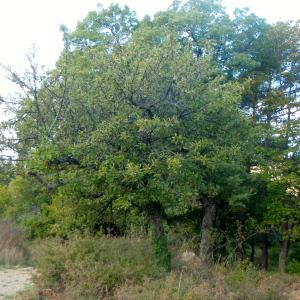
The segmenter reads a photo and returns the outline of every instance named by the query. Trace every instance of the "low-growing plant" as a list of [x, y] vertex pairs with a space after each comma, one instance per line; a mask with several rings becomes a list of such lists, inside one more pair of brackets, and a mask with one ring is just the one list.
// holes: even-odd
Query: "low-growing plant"
[[155, 258], [152, 253], [151, 241], [147, 239], [131, 238], [120, 237], [116, 238], [100, 236], [102, 237], [76, 237], [69, 241], [49, 240], [40, 244], [36, 249], [36, 265], [38, 274], [35, 278], [35, 282], [40, 289], [50, 288], [57, 292], [66, 294], [71, 299], [101, 299], [105, 296], [111, 295], [117, 287], [127, 284], [143, 284], [145, 278], [155, 279], [164, 275], [163, 269], [157, 266]]
[[[222, 264], [217, 264], [210, 266], [203, 264], [193, 252], [185, 252], [186, 256], [180, 251], [173, 250], [173, 264], [172, 269], [169, 273], [163, 272], [164, 268], [158, 266], [156, 258], [151, 248], [151, 240], [147, 238], [135, 237], [120, 237], [116, 238], [104, 236], [93, 236], [82, 237], [76, 236], [70, 240], [66, 241], [55, 239], [43, 241], [37, 246], [35, 251], [37, 272], [34, 280], [37, 290], [25, 299], [40, 299], [47, 295], [55, 295], [55, 299], [74, 300], [86, 299], [127, 300], [252, 300], [283, 300], [291, 299], [292, 292], [298, 288], [299, 276], [295, 275], [265, 272], [257, 269], [252, 263], [246, 261], [230, 265]], [[185, 259], [188, 255], [194, 259], [190, 260]]]
[[230, 269], [219, 265], [212, 268], [211, 273], [211, 278], [203, 277], [200, 272], [198, 275], [184, 269], [180, 272], [171, 272], [166, 277], [159, 279], [146, 281], [140, 285], [125, 285], [118, 289], [116, 291], [113, 299], [118, 300], [175, 300], [261, 300], [286, 300], [290, 299], [290, 291], [291, 282], [296, 282], [296, 278], [286, 275], [284, 279], [277, 274], [270, 274], [256, 270], [252, 267], [246, 268], [243, 266], [237, 266]]

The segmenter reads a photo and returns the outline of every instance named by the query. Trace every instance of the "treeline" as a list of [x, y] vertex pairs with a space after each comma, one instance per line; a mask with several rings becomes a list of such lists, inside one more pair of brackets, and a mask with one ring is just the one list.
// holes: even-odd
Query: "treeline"
[[94, 234], [100, 232], [119, 236], [142, 229], [152, 235], [154, 252], [160, 264], [169, 270], [170, 266], [169, 236], [178, 242], [189, 241], [197, 249], [200, 259], [206, 263], [231, 258], [238, 260], [248, 259], [268, 270], [270, 247], [278, 261], [279, 270], [284, 272], [288, 256], [300, 261], [299, 239], [300, 203], [299, 101], [300, 81], [300, 28], [297, 22], [281, 22], [270, 24], [246, 10], [237, 10], [233, 18], [229, 17], [218, 0], [190, 0], [185, 3], [176, 0], [166, 11], [159, 12], [152, 18], [146, 16], [140, 21], [128, 7], [122, 8], [116, 5], [90, 12], [73, 32], [62, 26], [65, 47], [53, 71], [40, 72], [33, 55], [28, 55], [30, 70], [21, 76], [6, 66], [7, 72], [20, 89], [20, 96], [5, 102], [13, 117], [8, 121], [2, 122], [2, 148], [15, 151], [14, 162], [3, 156], [0, 196], [0, 213], [3, 218], [10, 218], [24, 226], [31, 238], [42, 238], [53, 235], [68, 239], [74, 232]]

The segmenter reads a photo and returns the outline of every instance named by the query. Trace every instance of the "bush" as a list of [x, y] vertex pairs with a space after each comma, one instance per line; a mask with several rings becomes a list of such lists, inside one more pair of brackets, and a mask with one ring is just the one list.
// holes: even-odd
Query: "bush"
[[152, 253], [151, 243], [148, 239], [128, 238], [88, 237], [82, 238], [78, 237], [66, 242], [62, 242], [57, 240], [49, 240], [39, 245], [36, 250], [36, 263], [38, 274], [34, 280], [37, 285], [40, 289], [50, 288], [59, 293], [64, 293], [64, 298], [77, 299], [101, 299], [107, 295], [111, 295], [116, 288], [125, 284], [142, 284], [146, 278], [156, 279], [162, 276], [163, 272], [155, 263], [155, 258]]
[[293, 259], [289, 262], [288, 263], [286, 267], [286, 272], [292, 274], [300, 274], [300, 261], [296, 260], [297, 259]]
[[5, 220], [0, 223], [0, 264], [9, 265], [23, 265], [28, 263], [30, 258], [30, 254], [29, 250], [26, 245], [24, 237], [24, 233], [22, 229], [10, 221], [9, 220]]

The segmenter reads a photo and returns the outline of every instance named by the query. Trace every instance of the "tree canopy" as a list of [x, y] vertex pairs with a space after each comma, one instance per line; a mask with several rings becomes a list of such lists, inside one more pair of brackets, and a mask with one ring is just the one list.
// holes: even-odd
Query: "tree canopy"
[[[3, 167], [10, 175], [4, 176], [0, 190], [0, 213], [28, 227], [32, 238], [50, 235], [56, 235], [66, 238], [74, 232], [124, 234], [141, 226], [152, 233], [154, 250], [159, 262], [167, 268], [171, 265], [167, 237], [172, 230], [186, 235], [185, 238], [199, 237], [198, 250], [202, 260], [209, 263], [218, 256], [223, 257], [233, 252], [238, 260], [248, 256], [254, 261], [256, 243], [262, 247], [261, 265], [266, 269], [268, 265], [268, 248], [270, 243], [279, 244], [279, 269], [284, 270], [291, 243], [299, 241], [299, 193], [300, 187], [299, 140], [300, 28], [298, 22], [281, 22], [270, 24], [246, 10], [236, 10], [234, 18], [229, 18], [219, 0], [190, 0], [184, 3], [176, 1], [165, 11], [159, 12], [152, 18], [146, 16], [141, 20], [126, 6], [112, 5], [89, 13], [73, 32], [62, 26], [65, 46], [54, 69], [40, 74], [33, 55], [28, 56], [30, 69], [24, 76], [6, 68], [11, 78], [22, 91], [13, 103], [6, 103], [13, 113], [12, 119], [2, 123], [2, 147], [16, 152], [17, 162], [4, 162]], [[9, 129], [14, 131], [13, 138], [4, 133]]]

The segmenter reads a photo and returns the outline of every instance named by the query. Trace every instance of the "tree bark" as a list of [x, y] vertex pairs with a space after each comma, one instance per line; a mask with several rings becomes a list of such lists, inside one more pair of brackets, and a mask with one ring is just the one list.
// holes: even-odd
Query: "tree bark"
[[261, 261], [260, 265], [263, 270], [267, 271], [269, 266], [269, 247], [268, 234], [266, 233], [264, 233], [261, 235], [262, 249]]
[[278, 267], [279, 272], [285, 272], [287, 257], [288, 259], [289, 245], [289, 240], [284, 240], [281, 242], [279, 258]]
[[203, 262], [210, 263], [212, 262], [213, 252], [214, 239], [213, 232], [213, 225], [215, 218], [216, 210], [216, 206], [214, 202], [212, 200], [208, 199], [204, 199], [203, 204], [204, 211], [204, 215], [202, 221], [201, 231], [200, 252], [200, 258]]
[[161, 203], [153, 202], [147, 205], [147, 212], [150, 222], [153, 227], [155, 235], [158, 237], [162, 237], [164, 236], [163, 219], [163, 210], [160, 204]]
[[243, 231], [243, 225], [242, 221], [238, 220], [237, 223], [237, 244], [236, 251], [237, 259], [238, 261], [242, 261], [244, 256], [244, 243], [245, 239]]
[[255, 260], [255, 240], [253, 235], [251, 238], [251, 247], [250, 260], [253, 264]]
[[[285, 237], [280, 243], [280, 251], [279, 255], [278, 268], [279, 272], [285, 272], [287, 258], [288, 258], [289, 249], [290, 243], [290, 239], [289, 237]], [[282, 227], [284, 233], [286, 233], [288, 229], [288, 225], [286, 222]]]

